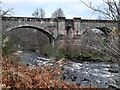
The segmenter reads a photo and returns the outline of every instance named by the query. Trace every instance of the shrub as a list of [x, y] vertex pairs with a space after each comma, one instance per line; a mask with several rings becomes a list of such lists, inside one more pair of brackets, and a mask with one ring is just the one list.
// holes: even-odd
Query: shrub
[[[59, 66], [55, 67], [47, 66], [47, 65], [43, 67], [34, 67], [26, 66], [20, 63], [21, 62], [16, 62], [16, 60], [6, 59], [2, 61], [3, 66], [2, 79], [2, 85], [0, 85], [4, 87], [4, 89], [7, 88], [16, 89], [14, 88], [22, 89], [35, 88], [33, 89], [41, 88], [45, 88], [54, 89], [52, 90], [59, 88], [61, 89], [66, 88], [70, 89], [71, 88], [83, 88], [75, 84], [65, 82], [61, 80], [60, 79], [60, 75], [62, 75], [62, 71], [60, 70]], [[90, 88], [95, 90], [94, 87], [88, 87]]]

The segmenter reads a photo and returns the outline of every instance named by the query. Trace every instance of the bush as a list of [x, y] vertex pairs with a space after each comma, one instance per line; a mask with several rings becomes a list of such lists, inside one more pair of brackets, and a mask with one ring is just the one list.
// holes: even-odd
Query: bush
[[11, 39], [9, 37], [5, 37], [4, 35], [2, 42], [2, 56], [4, 57], [8, 56], [7, 57], [11, 55], [12, 53], [16, 51], [16, 47], [19, 40], [18, 41], [16, 37], [15, 37]]
[[55, 58], [59, 59], [63, 58], [67, 56], [70, 58], [74, 58], [79, 56], [80, 54], [80, 52], [73, 49], [71, 50], [59, 49], [56, 47], [54, 47], [54, 48], [49, 45], [47, 46], [45, 46], [43, 50], [43, 52], [47, 54], [49, 58], [50, 57], [57, 57]]
[[[46, 88], [54, 90], [55, 88], [55, 90], [59, 88], [61, 89], [68, 88], [68, 89], [75, 88], [87, 88], [85, 87], [81, 87], [75, 84], [65, 82], [61, 80], [60, 79], [60, 75], [62, 75], [62, 71], [60, 70], [59, 66], [54, 67], [48, 66], [41, 67], [37, 67], [33, 66], [35, 67], [26, 66], [20, 63], [21, 62], [16, 62], [16, 60], [7, 59], [3, 59], [5, 60], [2, 60], [3, 67], [2, 78], [2, 85], [0, 85], [1, 86], [6, 90], [8, 88], [12, 89], [10, 90], [15, 90], [16, 88], [19, 89], [26, 90], [24, 89], [28, 89], [32, 88], [30, 89]], [[88, 90], [96, 90], [96, 88], [94, 87], [90, 87], [88, 88], [87, 86]]]

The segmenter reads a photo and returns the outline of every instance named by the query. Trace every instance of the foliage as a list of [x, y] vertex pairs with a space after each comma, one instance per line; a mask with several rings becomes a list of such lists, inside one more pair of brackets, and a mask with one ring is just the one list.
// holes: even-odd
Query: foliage
[[81, 59], [85, 57], [91, 57], [93, 59], [100, 57], [100, 54], [97, 52], [94, 53], [94, 52], [91, 53], [87, 52], [87, 49], [86, 51], [82, 49], [83, 50], [81, 50], [77, 48], [78, 49], [73, 48], [69, 49], [68, 50], [55, 47], [54, 48], [50, 46], [45, 46], [43, 50], [44, 53], [48, 55], [47, 56], [50, 58], [53, 57], [57, 59], [57, 60], [60, 59], [64, 58], [71, 59], [76, 59], [80, 58], [78, 59], [82, 58]]
[[3, 37], [2, 40], [3, 38], [2, 45], [2, 56], [4, 57], [8, 56], [7, 57], [12, 54], [12, 53], [16, 51], [16, 44], [18, 41], [18, 40], [14, 35], [14, 38], [10, 39], [10, 37]]
[[51, 45], [48, 45], [43, 47], [43, 52], [49, 56], [47, 57], [57, 57], [55, 58], [60, 59], [64, 57], [66, 55], [60, 50], [59, 50], [55, 47], [51, 47]]
[[[62, 71], [59, 68], [59, 66], [55, 67], [47, 66], [42, 67], [26, 66], [20, 63], [21, 62], [16, 62], [16, 60], [6, 59], [4, 60], [2, 60], [1, 63], [3, 65], [2, 80], [2, 85], [1, 85], [3, 89], [7, 88], [12, 89], [18, 88], [16, 89], [28, 89], [32, 88], [30, 89], [46, 88], [54, 90], [55, 88], [55, 90], [59, 88], [61, 89], [68, 88], [68, 89], [73, 88], [87, 88], [85, 87], [81, 87], [75, 84], [65, 82], [61, 80], [60, 79], [60, 75], [62, 75]], [[88, 90], [96, 90], [96, 88], [91, 86]]]
[[43, 52], [47, 54], [49, 58], [50, 57], [54, 57], [58, 59], [61, 59], [67, 56], [70, 58], [74, 58], [79, 56], [80, 54], [80, 52], [74, 49], [68, 50], [55, 47], [50, 47], [52, 46], [48, 45], [44, 47]]
[[54, 18], [65, 17], [65, 16], [61, 8], [59, 8], [52, 14], [52, 18]]

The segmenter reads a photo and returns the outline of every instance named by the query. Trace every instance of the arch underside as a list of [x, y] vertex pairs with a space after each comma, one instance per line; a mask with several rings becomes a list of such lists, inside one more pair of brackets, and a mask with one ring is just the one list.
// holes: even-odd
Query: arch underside
[[112, 30], [113, 29], [111, 29], [107, 27], [95, 27], [91, 29], [98, 29], [99, 30], [104, 34], [108, 36]]
[[112, 30], [110, 28], [106, 27], [96, 27], [96, 29], [98, 29], [104, 33], [105, 34], [109, 34]]

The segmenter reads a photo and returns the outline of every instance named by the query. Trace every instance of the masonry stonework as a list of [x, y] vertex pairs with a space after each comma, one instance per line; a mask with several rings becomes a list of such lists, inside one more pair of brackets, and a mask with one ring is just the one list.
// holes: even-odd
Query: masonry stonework
[[[66, 19], [65, 17], [57, 18], [53, 19], [55, 18], [41, 18], [25, 17], [2, 17], [2, 34], [4, 34], [13, 30], [13, 31], [17, 29], [17, 30], [23, 28], [25, 31], [27, 27], [28, 28], [32, 29], [27, 31], [36, 30], [42, 32], [44, 35], [45, 33], [44, 39], [46, 35], [46, 38], [49, 38], [50, 42], [53, 43], [54, 43], [56, 40], [57, 44], [63, 45], [65, 41], [67, 36], [69, 36], [71, 39], [72, 41], [73, 39], [76, 45], [78, 40], [79, 41], [80, 38], [79, 37], [85, 30], [89, 30], [93, 29], [97, 27], [104, 27], [108, 28], [112, 30], [115, 26], [115, 22], [114, 24], [113, 21], [109, 20], [92, 20], [82, 19], [78, 17], [71, 19]], [[70, 42], [73, 44], [74, 44], [71, 40]], [[40, 38], [39, 36], [38, 38]], [[35, 41], [34, 39], [33, 41]]]

